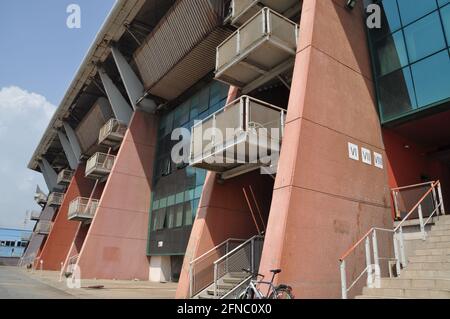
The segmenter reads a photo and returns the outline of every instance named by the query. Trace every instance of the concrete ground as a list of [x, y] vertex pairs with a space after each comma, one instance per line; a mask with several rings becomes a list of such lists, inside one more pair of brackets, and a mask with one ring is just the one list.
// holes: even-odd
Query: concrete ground
[[[65, 278], [60, 278], [59, 272], [43, 271], [30, 271], [25, 269], [14, 267], [0, 267], [0, 299], [173, 299], [175, 295], [177, 283], [153, 283], [145, 281], [93, 280], [81, 280], [81, 288], [77, 289], [70, 289], [67, 285]], [[104, 286], [100, 289], [88, 288], [93, 286]]]

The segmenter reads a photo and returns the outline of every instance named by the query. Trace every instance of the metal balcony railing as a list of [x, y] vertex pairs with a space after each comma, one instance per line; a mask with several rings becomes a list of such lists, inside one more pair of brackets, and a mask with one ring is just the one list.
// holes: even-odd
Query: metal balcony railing
[[242, 25], [261, 10], [264, 7], [268, 7], [281, 14], [285, 16], [289, 14], [290, 11], [297, 12], [300, 10], [301, 2], [300, 0], [231, 0], [230, 5], [229, 15], [226, 17], [226, 21], [235, 26], [238, 27]]
[[68, 215], [68, 219], [76, 221], [84, 221], [93, 219], [95, 213], [98, 206], [99, 200], [79, 197], [72, 201], [69, 206]]
[[48, 196], [47, 203], [50, 206], [61, 206], [62, 203], [64, 198], [64, 193], [54, 192], [53, 192]]
[[30, 214], [30, 220], [37, 221], [40, 219], [41, 213], [42, 212], [36, 211], [32, 211]]
[[50, 233], [52, 227], [52, 223], [49, 221], [39, 221], [36, 226], [35, 231], [36, 233], [46, 235]]
[[221, 173], [224, 177], [228, 172], [240, 169], [245, 165], [250, 170], [273, 164], [267, 161], [274, 154], [279, 154], [284, 128], [286, 110], [247, 96], [242, 96], [210, 116], [194, 125], [191, 130], [190, 165], [196, 167]]
[[98, 143], [103, 145], [112, 146], [110, 147], [116, 146], [121, 143], [125, 135], [128, 126], [113, 118], [108, 121], [100, 130]]
[[65, 185], [70, 184], [72, 178], [74, 173], [74, 171], [68, 169], [64, 169], [62, 170], [61, 170], [57, 177], [57, 184], [60, 185]]
[[231, 85], [241, 88], [243, 93], [246, 94], [276, 77], [290, 70], [293, 66], [296, 52], [299, 26], [290, 20], [268, 8], [264, 8], [250, 19], [221, 44], [217, 47], [216, 66], [216, 79]]
[[100, 179], [110, 174], [115, 160], [115, 156], [99, 152], [95, 154], [88, 160], [86, 165], [85, 176], [89, 178]]

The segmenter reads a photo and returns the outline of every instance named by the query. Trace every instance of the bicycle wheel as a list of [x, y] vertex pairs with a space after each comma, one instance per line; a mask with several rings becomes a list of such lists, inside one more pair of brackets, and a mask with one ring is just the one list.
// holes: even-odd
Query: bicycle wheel
[[270, 299], [294, 299], [294, 297], [292, 293], [292, 289], [290, 287], [282, 286], [278, 286], [280, 287], [276, 287], [275, 289], [271, 294], [269, 298]]

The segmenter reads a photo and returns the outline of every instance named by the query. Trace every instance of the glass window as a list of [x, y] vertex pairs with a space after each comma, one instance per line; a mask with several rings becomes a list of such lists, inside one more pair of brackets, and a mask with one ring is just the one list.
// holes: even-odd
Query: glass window
[[[450, 5], [447, 5], [447, 6], [441, 9], [441, 14], [445, 31], [447, 40], [448, 41], [450, 42]], [[450, 43], [446, 43], [449, 45], [450, 45]], [[449, 1], [450, 3], [450, 0]]]
[[446, 4], [450, 3], [450, 0], [438, 0], [438, 5], [440, 6], [444, 6]]
[[167, 214], [165, 228], [169, 229], [174, 227], [174, 214], [175, 210], [173, 206], [167, 209], [167, 211], [166, 216]]
[[177, 204], [183, 203], [184, 201], [184, 192], [180, 192], [182, 193], [179, 193], [176, 195], [175, 202]]
[[199, 186], [195, 188], [195, 191], [194, 198], [197, 199], [201, 197], [203, 187], [201, 186]]
[[416, 104], [413, 84], [409, 67], [396, 71], [379, 79], [378, 81], [379, 91], [379, 96], [383, 120], [388, 120], [416, 108]]
[[209, 95], [210, 91], [209, 87], [207, 87], [203, 89], [192, 98], [191, 114], [190, 119], [192, 120], [197, 119], [198, 115], [208, 110], [209, 104]]
[[184, 212], [185, 222], [184, 222], [186, 226], [192, 225], [193, 221], [192, 210], [192, 202], [186, 202], [184, 206]]
[[399, 30], [401, 26], [400, 17], [398, 10], [397, 4], [396, 0], [385, 0], [381, 3], [382, 11], [382, 24], [381, 29], [376, 29], [378, 28], [371, 29], [371, 33], [375, 38], [379, 38], [385, 35]]
[[446, 50], [413, 65], [412, 66], [412, 72], [416, 89], [417, 98], [419, 106], [425, 106], [446, 99], [450, 97], [450, 61], [449, 52]]
[[439, 14], [436, 12], [412, 24], [404, 29], [405, 35], [410, 61], [412, 63], [427, 56], [445, 48], [445, 39], [443, 33]]
[[205, 181], [206, 177], [207, 171], [202, 169], [196, 169], [196, 184], [195, 186], [203, 185]]
[[424, 16], [434, 10], [437, 9], [437, 5], [435, 1], [431, 0], [398, 0], [398, 3], [400, 11], [400, 15], [402, 20], [402, 25], [406, 25]]
[[375, 43], [375, 53], [376, 71], [379, 76], [386, 74], [405, 66], [408, 64], [408, 60], [402, 30], [395, 33], [384, 38], [380, 40]]
[[184, 205], [182, 204], [178, 204], [180, 205], [175, 206], [175, 227], [182, 227], [183, 225], [183, 211]]
[[190, 100], [188, 100], [182, 104], [175, 109], [173, 128], [177, 128], [181, 127], [189, 121], [190, 104]]

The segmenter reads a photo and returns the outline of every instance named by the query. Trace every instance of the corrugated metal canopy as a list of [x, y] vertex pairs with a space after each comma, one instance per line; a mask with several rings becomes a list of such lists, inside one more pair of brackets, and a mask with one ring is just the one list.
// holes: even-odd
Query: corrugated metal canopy
[[224, 15], [226, 0], [179, 0], [169, 11], [139, 49], [134, 53], [134, 59], [147, 91], [151, 94], [167, 100], [173, 100], [214, 69], [215, 65], [216, 46], [231, 34], [230, 30], [222, 26]]

